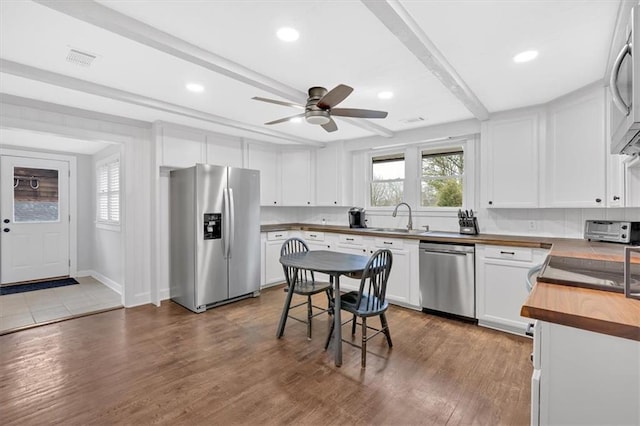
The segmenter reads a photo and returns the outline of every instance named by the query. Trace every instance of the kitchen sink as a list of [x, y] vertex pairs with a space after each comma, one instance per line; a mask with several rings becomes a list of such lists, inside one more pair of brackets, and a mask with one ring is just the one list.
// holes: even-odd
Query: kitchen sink
[[391, 233], [407, 234], [418, 235], [425, 235], [429, 233], [429, 231], [427, 231], [416, 229], [409, 230], [404, 228], [366, 228], [366, 231], [372, 232]]

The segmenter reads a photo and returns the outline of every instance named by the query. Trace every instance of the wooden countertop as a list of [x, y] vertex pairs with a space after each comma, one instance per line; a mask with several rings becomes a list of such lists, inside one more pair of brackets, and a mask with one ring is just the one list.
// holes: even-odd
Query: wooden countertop
[[[522, 316], [624, 338], [640, 341], [640, 300], [626, 298], [619, 293], [537, 282], [521, 309]], [[406, 234], [390, 232], [373, 232], [366, 229], [354, 229], [344, 226], [289, 223], [288, 224], [262, 225], [262, 232], [294, 230], [391, 237], [427, 241], [476, 244], [486, 244], [551, 249], [551, 255], [622, 262], [624, 257], [624, 245], [589, 241], [580, 239], [572, 239], [488, 234], [470, 235], [428, 233], [418, 234]], [[632, 258], [633, 263], [640, 263], [640, 255]]]

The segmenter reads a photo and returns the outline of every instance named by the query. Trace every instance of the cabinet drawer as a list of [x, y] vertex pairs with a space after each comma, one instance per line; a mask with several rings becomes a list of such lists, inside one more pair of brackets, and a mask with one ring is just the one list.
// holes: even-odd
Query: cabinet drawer
[[269, 241], [284, 240], [288, 239], [289, 235], [289, 231], [273, 231], [267, 233], [267, 240]]
[[358, 235], [340, 235], [339, 238], [339, 242], [343, 244], [356, 245], [362, 245], [363, 243], [363, 237]]
[[305, 240], [318, 241], [324, 241], [325, 237], [323, 232], [304, 231], [303, 237]]
[[533, 257], [533, 249], [531, 248], [514, 247], [502, 246], [486, 246], [485, 251], [485, 258], [491, 258], [507, 260], [526, 261], [532, 261]]
[[400, 249], [404, 247], [404, 243], [403, 240], [398, 239], [380, 238], [376, 238], [375, 241], [375, 245], [378, 249], [379, 248]]

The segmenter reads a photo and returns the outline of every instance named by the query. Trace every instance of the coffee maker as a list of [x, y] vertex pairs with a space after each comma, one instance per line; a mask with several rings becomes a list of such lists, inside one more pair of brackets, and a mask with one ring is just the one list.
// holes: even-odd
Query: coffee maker
[[353, 207], [348, 211], [349, 223], [350, 228], [366, 228], [365, 209], [357, 207]]

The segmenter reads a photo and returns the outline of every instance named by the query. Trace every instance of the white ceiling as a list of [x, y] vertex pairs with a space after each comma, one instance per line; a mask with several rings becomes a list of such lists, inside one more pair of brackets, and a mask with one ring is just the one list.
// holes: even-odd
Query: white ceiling
[[[0, 92], [8, 94], [147, 121], [162, 120], [260, 140], [282, 143], [320, 143], [382, 135], [391, 136], [408, 129], [473, 118], [473, 114], [383, 22], [384, 18], [370, 6], [371, 1], [114, 1], [86, 2], [17, 0], [0, 2]], [[455, 75], [490, 113], [545, 102], [603, 78], [620, 1], [607, 0], [509, 1], [429, 1], [387, 1], [392, 8], [403, 11], [408, 28], [415, 21], [413, 32], [431, 42]], [[254, 96], [304, 103], [308, 87], [318, 85], [331, 88], [343, 82], [356, 90], [339, 106], [386, 110], [390, 114], [384, 120], [336, 119], [339, 131], [332, 133], [306, 123], [284, 123], [267, 127], [262, 123], [299, 113], [297, 109], [250, 100]], [[70, 47], [99, 56], [90, 67], [84, 68], [64, 60]], [[274, 34], [283, 25], [298, 28], [301, 38], [295, 43], [283, 43]], [[539, 58], [529, 64], [514, 64], [511, 57], [525, 49], [539, 49]], [[199, 82], [206, 87], [202, 94], [188, 93], [184, 87], [187, 82]], [[390, 101], [377, 99], [377, 92], [390, 89], [395, 95]], [[181, 53], [195, 52], [205, 61], [198, 64]], [[425, 120], [412, 123], [405, 122], [418, 117]], [[106, 5], [111, 11], [95, 12]], [[181, 47], [168, 53], [167, 47]], [[221, 67], [230, 71], [213, 71]]]

